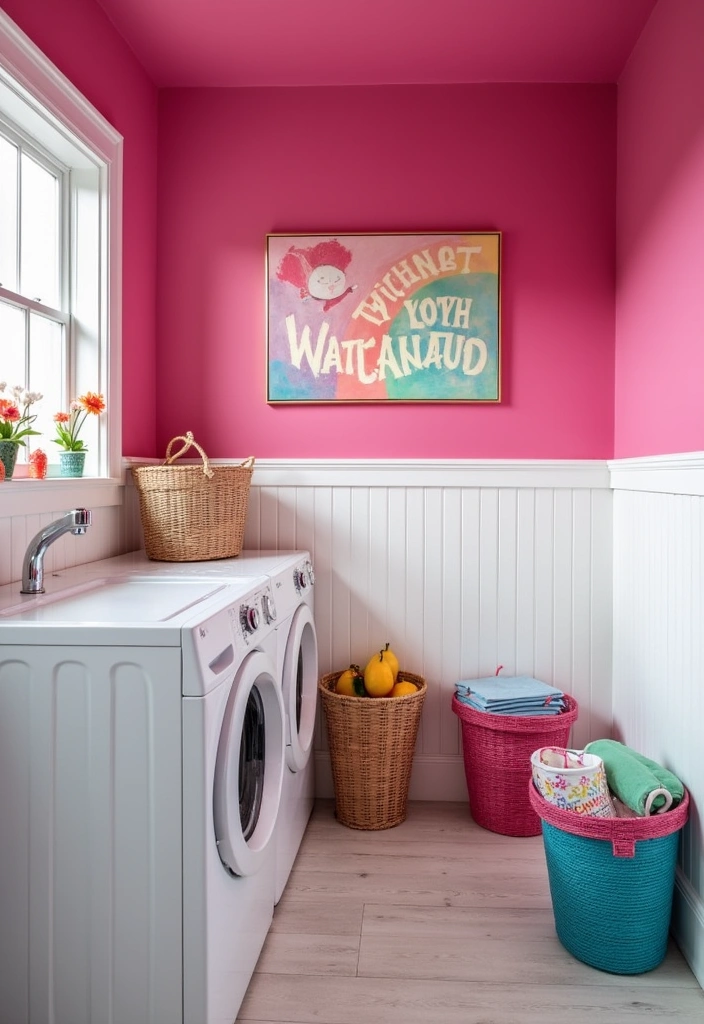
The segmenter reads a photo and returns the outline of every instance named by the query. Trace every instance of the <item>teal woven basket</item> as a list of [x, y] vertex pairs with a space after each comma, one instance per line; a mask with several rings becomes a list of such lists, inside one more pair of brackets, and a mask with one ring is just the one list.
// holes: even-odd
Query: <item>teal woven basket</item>
[[601, 970], [617, 974], [639, 974], [654, 969], [665, 958], [670, 923], [679, 832], [687, 821], [689, 801], [687, 792], [678, 807], [664, 814], [643, 818], [601, 818], [579, 815], [550, 805], [530, 782], [530, 803], [541, 819], [544, 844], [557, 935], [564, 947], [579, 960]]

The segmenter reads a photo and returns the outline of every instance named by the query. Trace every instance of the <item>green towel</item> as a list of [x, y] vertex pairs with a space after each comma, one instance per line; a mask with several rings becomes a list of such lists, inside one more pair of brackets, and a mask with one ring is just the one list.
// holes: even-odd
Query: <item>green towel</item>
[[[681, 802], [684, 794], [683, 784], [673, 773], [618, 741], [605, 739], [589, 743], [584, 749], [598, 756], [603, 760], [609, 788], [621, 801], [641, 816], [661, 812]], [[648, 807], [648, 798], [658, 790], [666, 791], [653, 796]]]

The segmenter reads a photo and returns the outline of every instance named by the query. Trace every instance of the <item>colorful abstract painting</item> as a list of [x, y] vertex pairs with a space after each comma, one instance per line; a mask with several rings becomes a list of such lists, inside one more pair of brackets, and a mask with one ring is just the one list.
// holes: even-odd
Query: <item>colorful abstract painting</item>
[[268, 402], [500, 402], [500, 232], [470, 233], [290, 235], [267, 235]]

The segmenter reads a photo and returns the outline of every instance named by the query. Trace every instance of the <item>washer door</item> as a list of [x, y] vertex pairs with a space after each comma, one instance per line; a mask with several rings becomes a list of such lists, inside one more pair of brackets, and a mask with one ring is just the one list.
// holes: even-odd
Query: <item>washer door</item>
[[223, 718], [215, 768], [213, 808], [216, 840], [221, 861], [233, 874], [253, 875], [262, 864], [267, 846], [272, 838], [280, 803], [284, 768], [284, 711], [272, 661], [262, 651], [254, 651], [245, 658], [234, 679]]
[[282, 688], [286, 722], [286, 762], [289, 769], [295, 772], [303, 769], [309, 760], [313, 741], [317, 697], [318, 659], [317, 637], [312, 614], [308, 606], [302, 603], [293, 615], [287, 640], [283, 666]]

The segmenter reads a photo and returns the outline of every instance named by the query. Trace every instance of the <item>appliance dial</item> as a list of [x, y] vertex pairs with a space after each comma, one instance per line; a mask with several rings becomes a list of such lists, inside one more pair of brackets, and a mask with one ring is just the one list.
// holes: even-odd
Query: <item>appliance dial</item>
[[273, 599], [270, 594], [262, 594], [262, 609], [266, 623], [269, 624], [276, 620], [277, 615]]
[[294, 572], [294, 578], [297, 590], [301, 591], [306, 589], [310, 583], [305, 569], [301, 569], [297, 568]]
[[306, 561], [304, 569], [308, 576], [309, 581], [312, 587], [315, 583], [315, 575], [313, 567], [311, 561]]
[[259, 625], [259, 613], [255, 607], [252, 607], [243, 605], [240, 612], [240, 619], [243, 630], [247, 633], [251, 633], [255, 632]]

